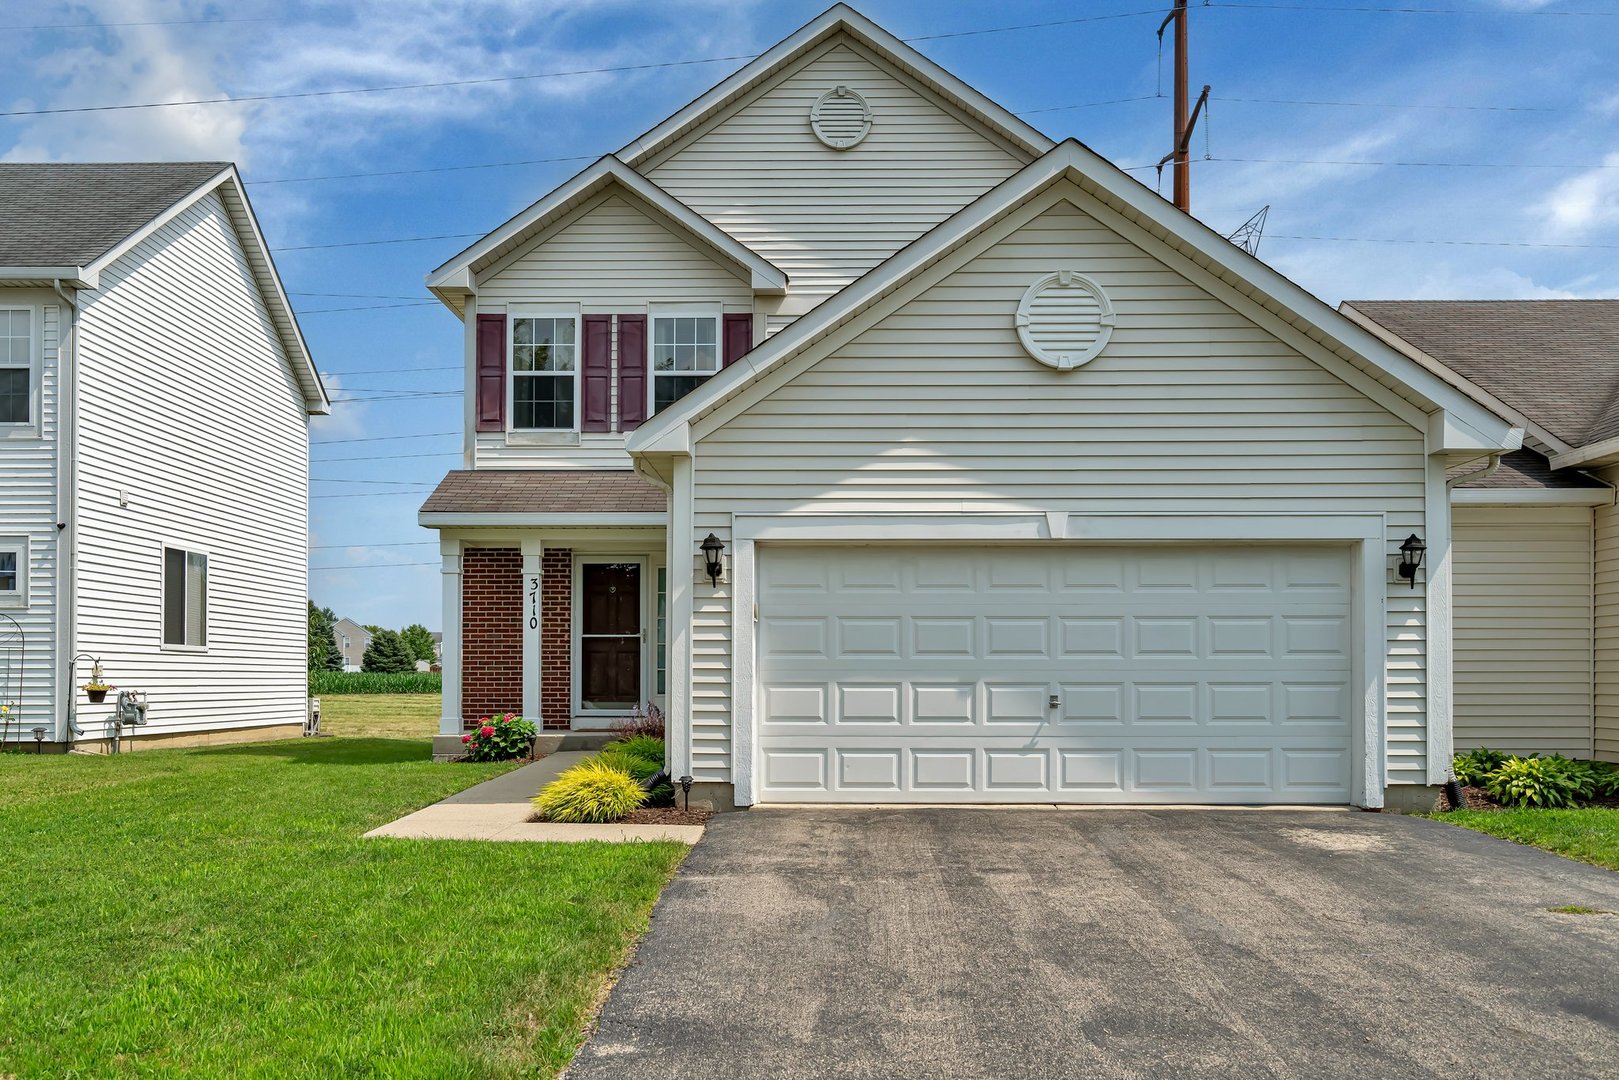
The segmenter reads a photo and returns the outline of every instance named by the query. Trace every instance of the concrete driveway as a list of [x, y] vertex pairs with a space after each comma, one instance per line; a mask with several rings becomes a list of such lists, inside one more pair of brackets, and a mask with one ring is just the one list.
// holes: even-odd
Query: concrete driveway
[[1345, 811], [851, 810], [760, 810], [717, 817], [656, 908], [652, 931], [608, 1001], [599, 1028], [568, 1073], [570, 1077], [777, 1077], [1504, 1076], [1619, 1076], [1619, 915], [1555, 915], [1546, 909], [1569, 904], [1619, 911], [1619, 875], [1429, 820]]

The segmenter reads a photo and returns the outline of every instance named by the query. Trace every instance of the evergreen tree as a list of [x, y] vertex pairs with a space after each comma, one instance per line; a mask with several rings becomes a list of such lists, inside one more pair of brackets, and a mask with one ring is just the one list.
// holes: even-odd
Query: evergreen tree
[[334, 626], [337, 619], [334, 612], [327, 608], [317, 608], [311, 600], [308, 604], [308, 667], [310, 671], [341, 671], [342, 659], [336, 640]]
[[414, 662], [397, 632], [386, 629], [379, 629], [374, 634], [363, 656], [362, 671], [390, 673], [411, 672], [415, 670]]
[[422, 624], [416, 623], [408, 626], [400, 632], [400, 637], [412, 659], [416, 661], [424, 661], [430, 664], [434, 661], [434, 644], [431, 632]]

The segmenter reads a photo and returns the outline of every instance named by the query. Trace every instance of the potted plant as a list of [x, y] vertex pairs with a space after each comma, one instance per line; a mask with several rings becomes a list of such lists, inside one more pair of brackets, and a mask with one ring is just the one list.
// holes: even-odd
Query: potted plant
[[108, 692], [116, 688], [113, 685], [105, 682], [101, 662], [95, 661], [92, 666], [89, 681], [82, 687], [90, 703], [97, 704], [104, 702]]

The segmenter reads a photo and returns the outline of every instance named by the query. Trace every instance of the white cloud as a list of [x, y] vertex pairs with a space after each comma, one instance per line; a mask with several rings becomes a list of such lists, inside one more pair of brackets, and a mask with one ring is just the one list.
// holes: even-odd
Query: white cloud
[[1563, 238], [1586, 235], [1603, 227], [1619, 224], [1619, 153], [1609, 153], [1603, 159], [1604, 168], [1589, 170], [1572, 177], [1555, 186], [1536, 208], [1545, 224]]

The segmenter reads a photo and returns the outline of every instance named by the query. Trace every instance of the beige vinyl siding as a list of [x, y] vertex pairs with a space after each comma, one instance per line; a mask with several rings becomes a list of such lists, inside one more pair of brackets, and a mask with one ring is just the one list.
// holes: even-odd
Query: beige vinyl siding
[[[149, 732], [201, 731], [256, 725], [301, 723], [306, 712], [308, 437], [304, 402], [221, 201], [210, 194], [182, 212], [102, 273], [102, 287], [84, 305], [79, 353], [77, 647], [102, 659], [109, 682], [150, 696]], [[162, 549], [165, 544], [208, 553], [208, 640], [205, 652], [181, 652], [162, 646]], [[99, 707], [80, 702], [80, 718], [92, 739], [105, 735], [111, 701]]]
[[[1423, 435], [1064, 199], [1085, 205], [1085, 195], [1066, 185], [1033, 201], [919, 277], [854, 325], [877, 320], [811, 368], [769, 377], [772, 392], [700, 439], [695, 451], [694, 542], [711, 530], [728, 540], [731, 515], [742, 513], [1029, 510], [1087, 513], [1385, 513], [1390, 553], [1409, 532], [1423, 532], [1425, 465]], [[1060, 265], [1081, 268], [1109, 291], [1119, 324], [1106, 351], [1084, 368], [1060, 374], [1025, 354], [1014, 332], [1013, 315], [1027, 285]], [[1424, 592], [1387, 584], [1389, 777], [1392, 782], [1426, 782]], [[729, 777], [729, 593], [699, 583], [694, 630], [694, 775], [720, 780]]]
[[26, 429], [0, 429], [0, 467], [6, 480], [0, 494], [0, 536], [28, 539], [28, 565], [18, 569], [26, 574], [27, 603], [25, 607], [0, 606], [0, 613], [15, 619], [24, 637], [17, 649], [0, 652], [0, 704], [16, 704], [8, 725], [0, 719], [0, 729], [8, 740], [32, 740], [31, 728], [44, 725], [49, 740], [57, 737], [54, 665], [56, 628], [57, 532], [58, 349], [64, 313], [59, 298], [50, 290], [0, 289], [0, 307], [20, 306], [31, 309], [38, 373], [36, 424]]
[[1559, 753], [1587, 757], [1591, 749], [1592, 597], [1592, 524], [1588, 507], [1457, 507], [1453, 509], [1454, 595], [1454, 739], [1458, 752], [1482, 746], [1513, 753]]
[[[1619, 507], [1610, 505], [1594, 508], [1595, 581], [1594, 588], [1595, 655], [1594, 730], [1595, 756], [1604, 760], [1619, 761]], [[1598, 474], [1609, 484], [1619, 484], [1619, 469], [1608, 469]]]
[[[789, 274], [790, 288], [786, 298], [761, 298], [760, 309], [770, 315], [769, 333], [811, 308], [1025, 165], [1028, 159], [945, 105], [845, 37], [828, 42], [713, 122], [640, 166], [647, 177]], [[842, 152], [822, 145], [810, 130], [809, 110], [820, 95], [842, 84], [866, 97], [874, 119], [866, 140]]]
[[[563, 220], [501, 266], [479, 278], [476, 312], [501, 313], [526, 307], [577, 306], [582, 314], [643, 313], [658, 303], [720, 304], [726, 312], [753, 312], [751, 283], [701, 246], [652, 217], [635, 198], [612, 190]], [[482, 432], [475, 438], [475, 468], [630, 468], [630, 460], [620, 433], [583, 433], [572, 436]], [[613, 389], [616, 416], [617, 377]]]

